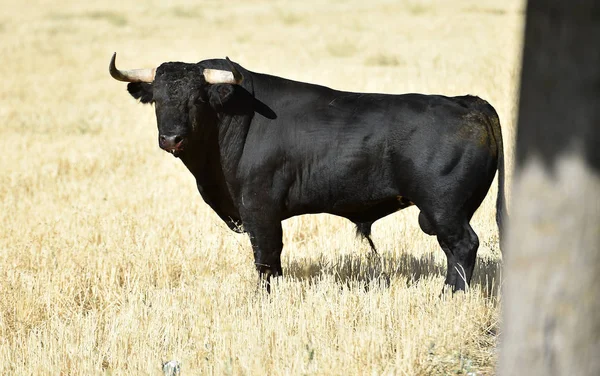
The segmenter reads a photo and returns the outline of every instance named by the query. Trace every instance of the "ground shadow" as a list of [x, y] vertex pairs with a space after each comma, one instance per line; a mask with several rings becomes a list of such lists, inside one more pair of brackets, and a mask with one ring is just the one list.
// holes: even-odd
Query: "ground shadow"
[[[323, 276], [333, 276], [340, 284], [349, 284], [363, 281], [366, 288], [374, 282], [386, 286], [393, 280], [402, 280], [408, 285], [416, 284], [420, 279], [427, 277], [445, 277], [446, 271], [445, 260], [443, 263], [431, 253], [416, 257], [409, 253], [391, 254], [374, 254], [367, 255], [357, 252], [356, 254], [342, 255], [335, 258], [322, 258], [307, 264], [307, 260], [291, 260], [284, 268], [284, 274], [291, 279], [316, 281]], [[501, 259], [478, 258], [471, 286], [478, 286], [485, 295], [489, 297], [498, 295], [501, 283]]]

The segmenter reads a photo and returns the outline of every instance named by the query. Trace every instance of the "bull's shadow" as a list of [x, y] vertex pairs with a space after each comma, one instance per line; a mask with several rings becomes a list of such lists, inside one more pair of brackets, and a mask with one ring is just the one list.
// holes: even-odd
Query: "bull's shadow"
[[[433, 252], [417, 257], [407, 252], [395, 254], [386, 253], [378, 254], [373, 253], [366, 256], [361, 251], [354, 254], [341, 255], [332, 260], [331, 258], [320, 258], [307, 265], [307, 260], [291, 260], [284, 268], [284, 274], [291, 279], [317, 281], [320, 276], [332, 276], [338, 283], [348, 285], [355, 282], [363, 282], [366, 289], [374, 282], [379, 285], [388, 286], [391, 280], [398, 280], [403, 281], [408, 285], [413, 285], [423, 278], [430, 277], [446, 277], [446, 265], [435, 258]], [[497, 296], [500, 289], [502, 272], [501, 259], [491, 259], [478, 257], [473, 277], [471, 283], [472, 287], [477, 286], [488, 297]]]

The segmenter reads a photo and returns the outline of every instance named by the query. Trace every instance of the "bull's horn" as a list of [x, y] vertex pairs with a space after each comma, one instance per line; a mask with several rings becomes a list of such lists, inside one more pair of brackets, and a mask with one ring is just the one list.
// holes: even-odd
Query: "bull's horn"
[[233, 75], [235, 79], [238, 84], [242, 82], [243, 81], [243, 77], [242, 75], [237, 69], [228, 57], [226, 57], [226, 61], [227, 61], [231, 69]]
[[235, 67], [228, 57], [225, 57], [231, 68], [231, 71], [212, 69], [204, 69], [203, 74], [206, 81], [211, 84], [217, 84], [222, 83], [239, 85], [243, 81], [243, 77], [239, 71]]
[[141, 69], [121, 70], [117, 69], [115, 64], [116, 56], [116, 51], [112, 56], [109, 67], [109, 71], [112, 77], [117, 80], [125, 82], [153, 82], [156, 72], [156, 68], [148, 69]]

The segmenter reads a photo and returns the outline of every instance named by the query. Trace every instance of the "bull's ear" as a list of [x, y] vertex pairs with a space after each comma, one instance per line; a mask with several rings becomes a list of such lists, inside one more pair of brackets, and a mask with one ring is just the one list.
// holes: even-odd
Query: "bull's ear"
[[234, 85], [230, 84], [214, 84], [209, 87], [208, 92], [208, 96], [210, 105], [217, 111], [222, 110], [224, 106], [232, 97], [235, 91]]
[[128, 83], [127, 88], [128, 92], [136, 99], [137, 99], [142, 103], [146, 104], [152, 102], [153, 98], [153, 90], [152, 83], [139, 82]]

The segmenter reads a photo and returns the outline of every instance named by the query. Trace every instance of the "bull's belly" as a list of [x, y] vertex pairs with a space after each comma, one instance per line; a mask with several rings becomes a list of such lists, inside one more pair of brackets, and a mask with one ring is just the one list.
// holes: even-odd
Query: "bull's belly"
[[333, 208], [330, 214], [346, 217], [354, 222], [370, 222], [375, 221], [381, 218], [412, 205], [414, 204], [408, 199], [398, 195], [393, 197], [376, 201], [362, 202], [358, 204], [343, 205]]
[[313, 201], [310, 204], [300, 205], [294, 208], [290, 208], [290, 214], [295, 215], [325, 213], [331, 214], [347, 218], [352, 221], [357, 223], [364, 222], [372, 222], [409, 206], [414, 205], [408, 198], [395, 194], [388, 197], [377, 199], [356, 199], [352, 200], [346, 199], [332, 199], [334, 198]]
[[292, 215], [323, 213], [328, 213], [348, 218], [354, 221], [373, 221], [413, 204], [409, 193], [412, 186], [405, 181], [412, 181], [413, 172], [405, 167], [399, 179], [394, 172], [395, 168], [391, 162], [383, 160], [377, 163], [357, 163], [358, 158], [349, 158], [345, 160], [354, 160], [356, 163], [340, 163], [334, 170], [330, 167], [312, 168], [312, 174], [295, 179], [291, 187], [287, 190], [286, 205]]

